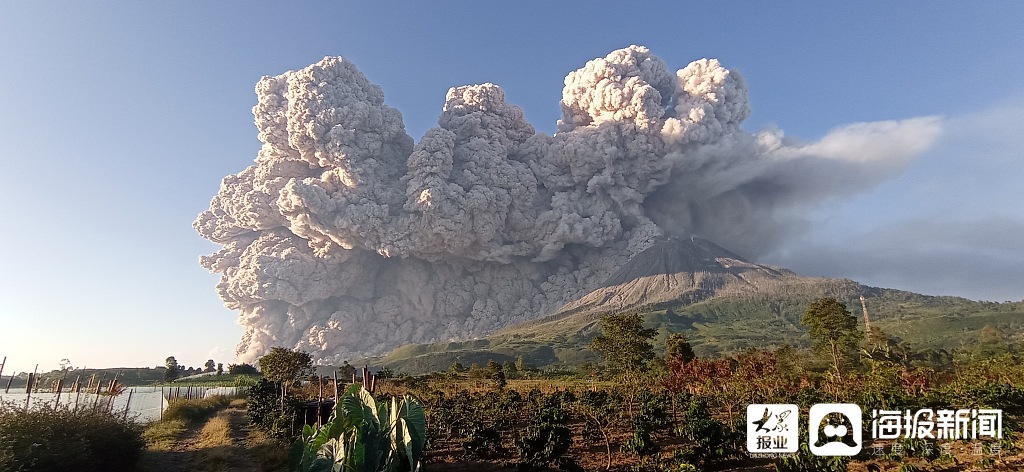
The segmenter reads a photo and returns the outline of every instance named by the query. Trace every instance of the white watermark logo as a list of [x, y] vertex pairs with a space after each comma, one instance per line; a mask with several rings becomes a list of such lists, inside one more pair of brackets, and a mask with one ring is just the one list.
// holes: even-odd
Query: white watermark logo
[[816, 404], [810, 407], [808, 429], [809, 434], [808, 443], [810, 451], [815, 455], [824, 456], [853, 456], [860, 452], [862, 447], [862, 429], [861, 410], [859, 406], [855, 404], [841, 403], [843, 404]]
[[799, 443], [798, 406], [794, 404], [752, 404], [747, 406], [747, 450], [751, 453], [761, 456], [783, 453], [796, 453]]
[[872, 436], [877, 439], [898, 439], [903, 438], [960, 440], [986, 437], [1002, 439], [1002, 411], [997, 409], [961, 409], [957, 410], [947, 409], [920, 409], [913, 413], [908, 409], [903, 411], [895, 410], [872, 410]]
[[[871, 409], [870, 447], [874, 455], [881, 455], [886, 444], [890, 445], [894, 456], [902, 455], [902, 445], [894, 439], [973, 440], [978, 455], [982, 449], [979, 439], [1002, 439], [1003, 414], [1001, 409], [937, 409], [925, 408], [916, 410], [895, 410]], [[856, 403], [814, 404], [808, 414], [808, 447], [811, 453], [820, 456], [854, 456], [861, 452], [863, 444], [862, 410]], [[799, 446], [799, 407], [794, 404], [750, 404], [747, 408], [747, 449], [751, 457], [770, 458], [795, 453]], [[934, 446], [940, 447], [943, 454], [951, 455], [951, 444], [928, 444], [924, 446], [930, 450]], [[994, 454], [1000, 454], [999, 441], [985, 445]], [[883, 440], [879, 444], [873, 440]]]

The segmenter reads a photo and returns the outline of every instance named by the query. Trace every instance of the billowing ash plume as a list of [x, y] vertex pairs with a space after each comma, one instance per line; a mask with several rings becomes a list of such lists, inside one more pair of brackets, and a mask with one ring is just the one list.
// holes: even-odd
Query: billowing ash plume
[[699, 235], [749, 257], [769, 249], [802, 220], [797, 213], [821, 199], [863, 190], [893, 174], [938, 137], [941, 122], [934, 118], [851, 125], [810, 144], [793, 143], [774, 130], [752, 135], [739, 127], [750, 112], [744, 79], [715, 60], [701, 59], [674, 73], [644, 47], [632, 46], [591, 61], [566, 77], [556, 135], [538, 134], [496, 84], [452, 87], [438, 122], [417, 144], [406, 134], [400, 113], [384, 104], [383, 91], [343, 58], [327, 58], [304, 69], [262, 79], [257, 86], [258, 103], [253, 110], [262, 146], [253, 165], [224, 179], [220, 191], [193, 225], [202, 236], [224, 246], [200, 263], [222, 276], [217, 290], [229, 308], [239, 310], [246, 331], [238, 349], [240, 360], [253, 360], [273, 346], [300, 348], [328, 363], [384, 351], [405, 343], [476, 337], [508, 324], [541, 316], [588, 292], [634, 255], [665, 234]]

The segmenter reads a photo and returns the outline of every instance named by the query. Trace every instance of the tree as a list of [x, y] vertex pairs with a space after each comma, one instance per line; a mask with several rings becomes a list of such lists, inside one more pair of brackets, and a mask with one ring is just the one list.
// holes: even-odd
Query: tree
[[510, 361], [505, 361], [502, 366], [503, 373], [506, 379], [515, 379], [519, 378], [519, 373], [514, 362]]
[[631, 368], [646, 370], [649, 362], [655, 358], [654, 349], [650, 341], [657, 334], [657, 330], [643, 328], [643, 318], [638, 313], [609, 315], [601, 318], [600, 323], [602, 334], [595, 337], [591, 344], [591, 349], [601, 354], [610, 370], [615, 373], [623, 372]]
[[228, 364], [228, 373], [232, 375], [258, 375], [259, 373], [255, 366], [247, 363], [240, 364]]
[[508, 384], [501, 364], [492, 359], [488, 361], [486, 372], [486, 377], [495, 381], [499, 389], [503, 388]]
[[216, 369], [216, 364], [214, 360], [210, 359], [205, 363], [205, 368], [204, 372], [214, 372]]
[[350, 365], [348, 361], [344, 361], [342, 365], [338, 369], [338, 373], [342, 381], [349, 381], [357, 374], [357, 370], [354, 366]]
[[857, 318], [853, 316], [843, 303], [834, 298], [828, 297], [817, 300], [810, 305], [801, 320], [802, 324], [809, 327], [813, 347], [820, 353], [825, 353], [830, 357], [838, 378], [842, 380], [842, 369], [845, 359], [850, 358], [850, 352], [857, 347], [860, 337], [857, 328]]
[[293, 350], [281, 347], [273, 347], [270, 352], [259, 359], [259, 365], [264, 377], [270, 380], [289, 385], [293, 384], [301, 378], [312, 374], [312, 360], [310, 354], [299, 350]]
[[688, 342], [685, 336], [681, 333], [671, 333], [666, 340], [666, 359], [677, 359], [684, 363], [688, 362], [696, 358], [696, 356], [691, 346]]
[[224, 371], [223, 364], [221, 363], [217, 363], [216, 371], [216, 375], [220, 376], [223, 375]]
[[1011, 337], [1000, 327], [987, 324], [978, 332], [977, 342], [973, 348], [973, 354], [979, 358], [989, 358], [1016, 351], [1017, 350]]
[[522, 355], [518, 355], [515, 361], [516, 372], [525, 372], [527, 368], [525, 361]]
[[171, 381], [175, 379], [179, 376], [179, 366], [174, 356], [168, 356], [165, 361], [166, 370], [164, 376], [165, 381]]
[[611, 440], [613, 428], [624, 411], [622, 403], [622, 398], [605, 390], [598, 390], [594, 391], [584, 391], [573, 405], [574, 411], [585, 419], [588, 425], [596, 428], [600, 434], [605, 445], [607, 462], [605, 469], [610, 470], [612, 466], [612, 457]]

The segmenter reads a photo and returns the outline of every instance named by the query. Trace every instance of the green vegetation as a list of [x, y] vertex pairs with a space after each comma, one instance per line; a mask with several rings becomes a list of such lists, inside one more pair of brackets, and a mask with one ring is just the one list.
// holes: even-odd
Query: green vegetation
[[[513, 467], [521, 471], [560, 470], [668, 471], [733, 470], [755, 467], [797, 471], [858, 469], [866, 464], [909, 470], [946, 470], [950, 458], [936, 455], [936, 443], [902, 441], [903, 455], [871, 456], [870, 447], [853, 459], [813, 457], [804, 445], [796, 454], [779, 459], [748, 458], [743, 442], [748, 403], [794, 403], [805, 412], [814, 403], [851, 402], [865, 409], [996, 408], [1004, 411], [1004, 439], [981, 441], [987, 450], [1002, 450], [1002, 456], [981, 458], [958, 456], [955, 462], [976, 466], [1024, 467], [1016, 441], [1024, 411], [1024, 353], [1007, 328], [979, 326], [979, 341], [968, 349], [936, 350], [887, 334], [884, 316], [875, 316], [870, 337], [864, 335], [840, 298], [823, 298], [808, 303], [798, 310], [779, 310], [802, 331], [794, 344], [710, 356], [690, 344], [687, 334], [661, 331], [655, 325], [678, 315], [668, 311], [624, 314], [594, 321], [587, 338], [608, 362], [588, 365], [585, 376], [576, 371], [538, 371], [528, 367], [526, 357], [509, 355], [468, 363], [462, 357], [435, 373], [417, 376], [387, 374], [377, 380], [377, 395], [352, 386], [328, 423], [318, 428], [303, 427], [299, 407], [318, 398], [314, 385], [296, 385], [283, 396], [280, 384], [263, 378], [250, 390], [249, 413], [254, 425], [284, 437], [297, 437], [295, 470], [320, 470], [337, 458], [369, 464], [367, 470], [379, 470], [385, 451], [393, 451], [379, 406], [407, 398], [422, 399], [425, 426], [423, 459], [435, 470], [446, 470], [446, 462], [455, 470]], [[655, 356], [653, 340], [664, 339], [665, 358]], [[345, 411], [361, 411], [363, 420], [347, 419]], [[486, 340], [447, 345], [485, 346]], [[367, 449], [382, 452], [367, 459]], [[629, 368], [641, 363], [646, 369]]]
[[245, 363], [240, 364], [229, 364], [228, 369], [228, 373], [234, 375], [243, 375], [258, 376], [259, 372], [255, 366]]
[[[0, 412], [0, 470], [132, 470], [142, 444], [149, 446], [138, 472], [163, 472], [170, 457], [187, 446], [190, 470], [280, 470], [290, 449], [293, 471], [331, 470], [414, 471], [426, 462], [432, 470], [478, 470], [514, 467], [518, 470], [706, 471], [774, 467], [779, 471], [860, 470], [867, 466], [904, 470], [947, 470], [951, 467], [1024, 468], [1018, 437], [1024, 417], [1024, 354], [1017, 320], [1019, 304], [991, 304], [878, 291], [871, 300], [872, 328], [864, 334], [844, 297], [820, 298], [801, 305], [760, 300], [719, 299], [684, 307], [667, 307], [590, 319], [580, 328], [575, 314], [503, 334], [503, 342], [551, 360], [543, 371], [529, 366], [537, 359], [509, 350], [487, 358], [495, 338], [454, 344], [453, 361], [432, 374], [413, 376], [385, 369], [376, 379], [377, 392], [371, 394], [356, 384], [344, 389], [340, 401], [316, 416], [321, 378], [309, 383], [309, 354], [277, 348], [260, 362], [268, 378], [237, 374], [219, 376], [250, 388], [247, 401], [219, 398], [171, 401], [162, 421], [142, 429], [118, 415], [47, 407], [29, 410], [7, 407]], [[870, 447], [853, 459], [812, 456], [804, 445], [796, 454], [779, 459], [750, 458], [743, 445], [748, 403], [794, 403], [803, 410], [821, 402], [854, 402], [864, 409], [995, 408], [1004, 411], [1004, 438], [979, 440], [985, 451], [1001, 451], [984, 457], [938, 455], [936, 441], [900, 440], [901, 454], [871, 455]], [[963, 345], [933, 344], [922, 333], [904, 331], [901, 324], [953, 307], [960, 311], [948, 316], [971, 328], [960, 333]], [[760, 322], [773, 327], [776, 337], [793, 343], [737, 350]], [[589, 355], [572, 357], [580, 369], [555, 370], [569, 346], [594, 346]], [[739, 309], [752, 306], [772, 306], [773, 319], [741, 319]], [[720, 329], [719, 323], [733, 323], [734, 337], [710, 343], [702, 336]], [[429, 357], [435, 354], [429, 346], [410, 346], [406, 352]], [[664, 358], [653, 347], [665, 343]], [[554, 344], [541, 347], [541, 338]]]
[[165, 361], [165, 367], [164, 380], [169, 382], [175, 380], [179, 375], [179, 366], [177, 361], [174, 356], [168, 356]]
[[681, 333], [670, 333], [666, 340], [666, 358], [677, 358], [685, 362], [687, 362], [695, 358], [696, 354], [684, 335]]
[[163, 419], [169, 421], [180, 420], [186, 422], [198, 422], [206, 419], [218, 411], [228, 406], [231, 401], [230, 398], [222, 396], [212, 396], [212, 397], [201, 399], [172, 399], [169, 403], [163, 414]]
[[212, 402], [212, 406], [218, 409], [215, 414], [208, 412], [209, 408], [192, 408], [180, 409], [173, 419], [165, 419], [148, 425], [143, 435], [148, 446], [135, 472], [162, 472], [186, 470], [200, 472], [254, 471], [263, 472], [282, 472], [287, 469], [287, 443], [270, 437], [259, 431], [250, 429], [245, 418], [245, 399], [235, 399], [227, 403], [222, 401]]
[[[670, 334], [684, 334], [696, 355], [707, 357], [736, 355], [750, 349], [775, 349], [787, 345], [799, 348], [811, 346], [807, 327], [800, 322], [810, 303], [827, 293], [847, 307], [860, 306], [859, 295], [866, 295], [873, 326], [918, 349], [950, 352], [961, 351], [964, 355], [981, 347], [982, 330], [1001, 331], [1013, 344], [1024, 342], [1024, 302], [997, 303], [973, 301], [961, 298], [925, 296], [902, 291], [867, 287], [848, 280], [795, 278], [785, 283], [746, 292], [726, 293], [695, 303], [683, 301], [647, 306], [635, 312], [642, 316], [644, 328], [657, 330], [654, 344], [663, 346]], [[355, 361], [356, 365], [386, 366], [394, 371], [416, 374], [445, 370], [454, 363], [485, 365], [490, 359], [502, 363], [521, 357], [531, 366], [564, 369], [599, 363], [602, 357], [590, 348], [591, 341], [600, 333], [599, 316], [590, 311], [555, 316], [507, 328], [478, 340], [403, 346], [381, 357]]]
[[825, 353], [830, 359], [838, 379], [842, 381], [842, 371], [846, 360], [851, 358], [850, 353], [857, 348], [859, 337], [857, 329], [857, 319], [847, 310], [846, 306], [834, 298], [822, 298], [812, 303], [801, 320], [802, 324], [808, 326], [813, 348], [820, 353]]
[[617, 314], [603, 317], [600, 321], [602, 333], [594, 338], [591, 344], [591, 349], [601, 354], [609, 370], [616, 373], [631, 369], [645, 370], [650, 362], [655, 358], [654, 348], [650, 341], [657, 333], [655, 329], [643, 328], [643, 318], [638, 314]]
[[160, 421], [154, 422], [146, 427], [142, 435], [147, 447], [152, 450], [165, 451], [171, 449], [180, 435], [184, 432], [187, 426], [186, 420], [178, 419], [164, 419]]
[[358, 385], [352, 385], [340, 398], [329, 421], [316, 429], [304, 425], [300, 440], [293, 447], [292, 470], [313, 472], [339, 470], [378, 472], [414, 472], [420, 469], [424, 451], [426, 421], [422, 406], [413, 397], [392, 398], [390, 404], [385, 402], [378, 405], [370, 393]]
[[271, 381], [283, 383], [285, 386], [289, 386], [301, 378], [305, 378], [312, 374], [312, 360], [309, 354], [301, 351], [288, 349], [280, 347], [273, 347], [270, 352], [259, 359], [259, 365], [264, 377]]
[[143, 449], [142, 429], [139, 425], [116, 414], [111, 414], [104, 410], [82, 409], [77, 410], [62, 406], [38, 405], [28, 410], [9, 404], [0, 404], [0, 470], [23, 472], [69, 472], [132, 471]]

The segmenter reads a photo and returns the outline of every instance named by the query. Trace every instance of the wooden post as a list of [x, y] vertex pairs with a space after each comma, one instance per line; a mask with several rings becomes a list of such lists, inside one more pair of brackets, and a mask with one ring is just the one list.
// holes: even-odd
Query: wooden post
[[164, 387], [161, 386], [160, 405], [159, 419], [162, 421], [163, 420], [164, 400]]
[[80, 395], [81, 391], [81, 387], [80, 379], [81, 375], [79, 374], [78, 378], [76, 378], [75, 387], [74, 389], [76, 393], [75, 402], [75, 409], [77, 410], [79, 406]]
[[129, 410], [130, 403], [132, 398], [132, 395], [134, 391], [134, 389], [130, 389], [129, 392], [129, 396], [128, 396], [124, 411], [124, 420], [127, 421]]
[[335, 405], [337, 406], [339, 399], [338, 371], [335, 368], [334, 375], [334, 395]]
[[102, 379], [102, 373], [98, 379], [97, 379], [95, 387], [95, 394], [94, 401], [92, 406], [94, 411], [97, 408], [99, 401]]
[[324, 396], [323, 391], [324, 387], [323, 376], [317, 374], [319, 389], [318, 400], [316, 412], [316, 427], [319, 428], [320, 424], [321, 411], [323, 404], [324, 400]]
[[5, 389], [5, 394], [10, 392], [9, 391], [9, 390], [14, 378], [14, 377], [13, 373], [10, 377]]
[[32, 385], [35, 374], [30, 374], [26, 386], [26, 399], [25, 410], [28, 411], [32, 390]]
[[62, 391], [63, 383], [63, 379], [58, 379], [56, 382], [56, 389], [55, 387], [56, 393], [54, 406], [55, 410], [56, 408], [59, 404]]
[[3, 360], [4, 361], [0, 362], [0, 379], [2, 379], [2, 374], [6, 363], [7, 357], [8, 356], [4, 356]]
[[38, 374], [37, 376], [38, 368], [38, 364], [36, 364], [34, 371], [35, 382], [34, 384], [35, 388], [35, 392], [38, 393]]

